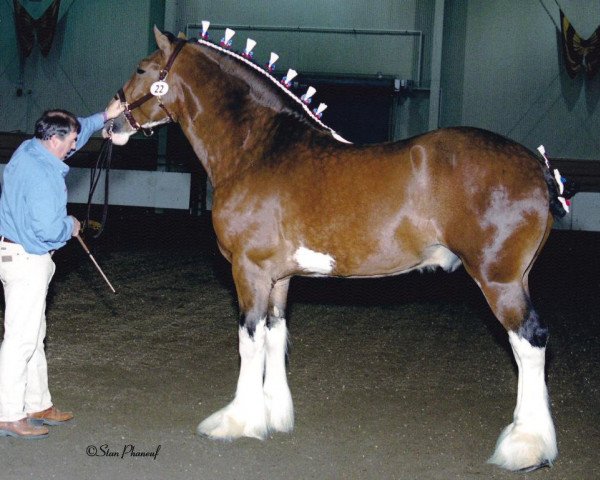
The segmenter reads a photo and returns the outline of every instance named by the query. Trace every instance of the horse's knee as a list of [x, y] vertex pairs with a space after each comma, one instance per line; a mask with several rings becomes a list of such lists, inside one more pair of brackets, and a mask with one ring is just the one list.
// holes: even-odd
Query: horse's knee
[[245, 330], [250, 338], [253, 338], [260, 323], [265, 321], [265, 316], [261, 317], [255, 314], [241, 312], [239, 319], [239, 325], [240, 329]]
[[243, 323], [240, 320], [239, 337], [239, 352], [242, 359], [242, 369], [244, 369], [244, 362], [247, 361], [254, 366], [262, 377], [264, 366], [264, 357], [266, 338], [266, 319], [247, 315]]
[[546, 346], [549, 334], [548, 327], [539, 317], [536, 311], [532, 308], [530, 308], [526, 317], [520, 326], [517, 331], [518, 336], [527, 340], [534, 347], [542, 348]]

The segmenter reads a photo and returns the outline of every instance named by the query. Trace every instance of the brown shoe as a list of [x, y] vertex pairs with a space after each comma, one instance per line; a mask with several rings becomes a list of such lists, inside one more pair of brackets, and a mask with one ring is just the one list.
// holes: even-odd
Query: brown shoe
[[17, 421], [9, 422], [0, 422], [0, 436], [7, 436], [28, 439], [38, 439], [47, 437], [49, 432], [48, 428], [41, 426], [36, 426], [28, 424], [27, 418], [24, 418]]
[[44, 424], [54, 426], [60, 425], [72, 419], [74, 416], [72, 412], [62, 412], [53, 406], [45, 410], [38, 412], [28, 414], [28, 419], [32, 424], [37, 425], [42, 425]]

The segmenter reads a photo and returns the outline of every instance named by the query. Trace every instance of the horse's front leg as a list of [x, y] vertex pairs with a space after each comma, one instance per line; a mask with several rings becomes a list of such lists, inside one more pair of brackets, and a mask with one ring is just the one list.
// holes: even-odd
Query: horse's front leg
[[269, 295], [272, 287], [271, 279], [255, 265], [247, 260], [243, 262], [233, 262], [233, 274], [240, 306], [239, 340], [240, 370], [235, 397], [229, 405], [213, 414], [198, 425], [197, 433], [219, 439], [232, 439], [244, 436], [262, 439], [268, 434], [267, 413], [263, 388], [267, 334], [266, 321]]
[[264, 383], [264, 391], [267, 414], [267, 421], [269, 429], [275, 431], [288, 432], [293, 429], [294, 415], [292, 397], [288, 386], [286, 370], [287, 332], [286, 321], [284, 317], [290, 279], [284, 279], [275, 283], [270, 296], [266, 340], [266, 367]]

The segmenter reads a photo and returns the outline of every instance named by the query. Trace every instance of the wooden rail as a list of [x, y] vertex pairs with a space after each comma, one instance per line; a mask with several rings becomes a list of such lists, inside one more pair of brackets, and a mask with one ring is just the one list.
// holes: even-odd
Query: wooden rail
[[[113, 149], [113, 159], [111, 168], [118, 169], [146, 170], [153, 171], [157, 169], [158, 141], [155, 137], [148, 139], [144, 138], [142, 139], [132, 138], [125, 146]], [[94, 166], [103, 143], [103, 139], [99, 137], [92, 137], [85, 146], [71, 157], [68, 161], [68, 165], [74, 167], [90, 167]], [[4, 164], [8, 162], [13, 153], [24, 140], [31, 138], [31, 135], [20, 133], [0, 133], [0, 164]]]

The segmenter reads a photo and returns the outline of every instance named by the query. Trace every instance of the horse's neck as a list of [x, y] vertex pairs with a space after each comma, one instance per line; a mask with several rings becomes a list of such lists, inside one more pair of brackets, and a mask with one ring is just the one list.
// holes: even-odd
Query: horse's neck
[[[285, 100], [273, 95], [261, 95], [260, 87], [254, 90], [243, 84], [241, 80], [218, 69], [214, 69], [210, 77], [210, 84], [200, 84], [194, 89], [188, 89], [184, 97], [182, 109], [184, 113], [179, 120], [183, 131], [207, 172], [212, 183], [216, 186], [223, 181], [231, 179], [233, 175], [242, 174], [248, 167], [259, 165], [265, 151], [273, 141], [273, 134], [277, 132], [280, 114], [284, 109]], [[311, 129], [308, 125], [299, 120], [296, 135]], [[210, 95], [198, 95], [201, 89], [210, 91]]]
[[195, 153], [207, 172], [212, 184], [216, 187], [222, 182], [242, 173], [250, 166], [259, 164], [265, 142], [269, 141], [267, 133], [273, 121], [272, 117], [259, 116], [236, 123], [224, 121], [218, 114], [208, 119], [204, 115], [195, 120], [191, 119], [180, 119], [179, 122]]

